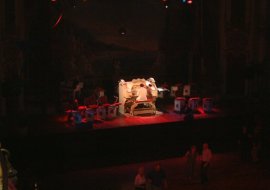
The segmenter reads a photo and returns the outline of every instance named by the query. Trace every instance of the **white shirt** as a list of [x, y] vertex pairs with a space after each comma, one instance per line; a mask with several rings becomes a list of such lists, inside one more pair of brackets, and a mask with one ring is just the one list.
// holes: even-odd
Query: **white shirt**
[[140, 87], [137, 91], [137, 96], [139, 96], [135, 99], [138, 101], [147, 101], [147, 89], [143, 87]]
[[210, 149], [206, 149], [202, 151], [202, 161], [205, 162], [210, 162], [212, 157], [212, 153]]

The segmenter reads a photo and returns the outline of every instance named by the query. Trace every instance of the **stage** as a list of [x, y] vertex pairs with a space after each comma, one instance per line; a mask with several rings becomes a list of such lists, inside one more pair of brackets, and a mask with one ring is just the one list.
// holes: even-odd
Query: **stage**
[[[49, 134], [75, 133], [82, 130], [86, 132], [101, 130], [121, 128], [140, 127], [144, 127], [156, 125], [167, 127], [166, 126], [171, 123], [183, 123], [185, 122], [184, 118], [186, 114], [174, 112], [172, 105], [168, 105], [164, 111], [157, 110], [156, 115], [131, 116], [128, 114], [120, 114], [115, 118], [107, 120], [103, 120], [99, 118], [95, 117], [92, 127], [86, 125], [84, 126], [77, 127], [68, 122], [68, 115], [64, 114], [53, 116], [49, 120], [44, 120], [41, 118], [34, 122], [29, 130], [30, 134], [36, 135], [43, 134]], [[210, 113], [205, 113], [200, 106], [194, 114], [194, 121], [216, 118], [225, 117], [227, 114], [220, 109], [218, 108], [213, 108], [213, 111]]]
[[[184, 114], [180, 114], [173, 111], [173, 106], [169, 104], [163, 112], [158, 111], [156, 115], [148, 116], [135, 116], [121, 115], [111, 120], [95, 120], [93, 127], [77, 127], [70, 125], [67, 121], [67, 116], [63, 114], [49, 117], [33, 117], [31, 124], [27, 130], [22, 129], [20, 134], [27, 138], [16, 138], [16, 141], [7, 140], [9, 147], [14, 147], [17, 151], [13, 153], [21, 170], [24, 170], [26, 166], [32, 168], [37, 168], [41, 171], [49, 173], [52, 170], [61, 171], [73, 169], [86, 168], [94, 168], [120, 164], [150, 160], [170, 158], [184, 153], [187, 148], [192, 144], [196, 144], [200, 147], [203, 142], [209, 142], [214, 150], [229, 150], [236, 146], [234, 143], [238, 136], [237, 132], [240, 125], [237, 118], [232, 114], [215, 107], [211, 113], [204, 113], [200, 107], [194, 115], [194, 120], [190, 122], [184, 120]], [[21, 150], [26, 151], [23, 155]], [[55, 156], [58, 158], [55, 162]]]
[[[137, 127], [150, 125], [161, 124], [180, 122], [184, 122], [184, 120], [185, 114], [183, 114], [177, 113], [172, 110], [172, 108], [170, 108], [166, 110], [168, 111], [163, 112], [161, 111], [157, 111], [156, 115], [133, 116], [128, 115], [130, 114], [122, 115], [118, 116], [118, 117], [111, 120], [100, 120], [96, 122], [94, 122], [93, 129], [96, 130], [103, 129], [107, 129], [123, 127], [133, 127], [137, 126]], [[194, 120], [204, 119], [216, 117], [220, 117], [224, 115], [221, 110], [215, 108], [211, 113], [207, 113], [203, 112], [202, 108], [199, 108], [197, 112], [194, 115]]]

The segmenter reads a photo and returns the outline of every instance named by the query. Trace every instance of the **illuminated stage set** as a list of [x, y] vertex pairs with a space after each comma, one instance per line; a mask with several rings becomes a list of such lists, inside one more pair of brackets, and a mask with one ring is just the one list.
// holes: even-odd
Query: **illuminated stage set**
[[61, 119], [67, 123], [66, 125], [70, 128], [89, 127], [95, 129], [99, 129], [123, 127], [131, 126], [144, 125], [158, 124], [176, 122], [181, 122], [186, 120], [201, 119], [205, 118], [218, 117], [222, 115], [221, 111], [213, 106], [213, 102], [212, 98], [190, 97], [190, 85], [185, 85], [182, 92], [179, 93], [179, 86], [172, 86], [170, 90], [164, 87], [158, 88], [154, 78], [144, 79], [138, 79], [134, 79], [130, 81], [120, 80], [118, 86], [118, 91], [119, 95], [113, 103], [108, 103], [103, 89], [98, 92], [98, 99], [96, 104], [77, 105], [75, 109], [71, 109], [66, 111], [65, 119]]

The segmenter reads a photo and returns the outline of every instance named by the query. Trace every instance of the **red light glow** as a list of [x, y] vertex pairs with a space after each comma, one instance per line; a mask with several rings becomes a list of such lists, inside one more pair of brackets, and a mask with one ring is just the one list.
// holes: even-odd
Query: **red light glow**
[[188, 0], [187, 2], [188, 4], [192, 4], [192, 0]]
[[56, 22], [53, 26], [53, 28], [56, 28], [60, 22], [63, 16], [63, 13], [61, 13]]

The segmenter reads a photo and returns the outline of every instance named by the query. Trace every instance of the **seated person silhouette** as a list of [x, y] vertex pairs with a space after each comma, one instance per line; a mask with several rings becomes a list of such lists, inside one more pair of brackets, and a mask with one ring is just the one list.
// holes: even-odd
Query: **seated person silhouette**
[[[146, 88], [145, 88], [144, 84], [141, 83], [140, 86], [137, 91], [137, 96], [136, 101], [140, 101], [139, 102], [143, 101], [147, 101], [147, 97], [148, 93]], [[141, 108], [147, 106], [144, 104], [140, 104], [136, 107]]]
[[148, 95], [147, 90], [144, 86], [144, 84], [140, 84], [140, 86], [138, 90], [137, 91], [137, 96], [139, 96], [135, 99], [138, 101], [147, 101], [147, 93]]

